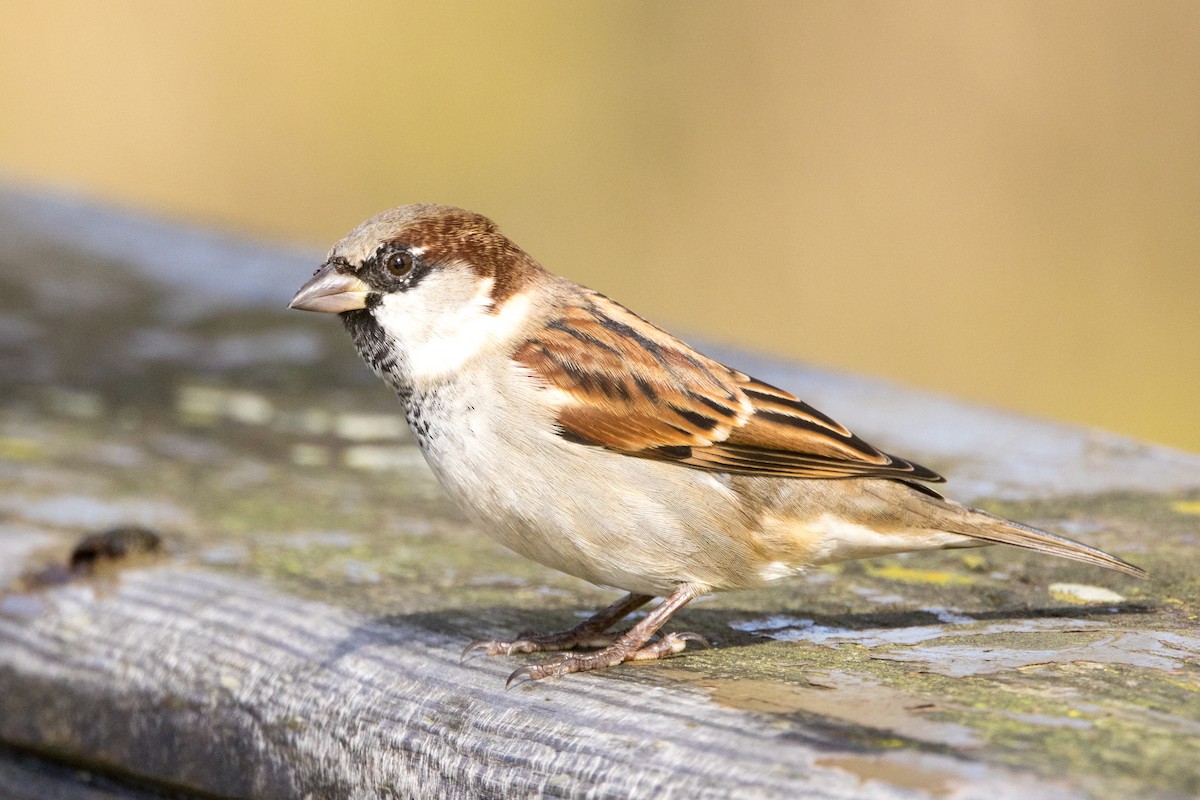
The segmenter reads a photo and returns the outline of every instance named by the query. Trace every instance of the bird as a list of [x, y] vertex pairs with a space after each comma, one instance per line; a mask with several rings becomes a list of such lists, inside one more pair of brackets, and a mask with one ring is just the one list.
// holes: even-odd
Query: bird
[[[339, 241], [290, 303], [290, 308], [338, 315], [365, 363], [394, 391], [425, 459], [447, 494], [495, 540], [528, 559], [625, 595], [568, 631], [472, 642], [463, 654], [555, 653], [512, 673], [507, 684], [668, 657], [709, 641], [697, 633], [660, 631], [672, 614], [703, 594], [763, 587], [821, 565], [900, 552], [1006, 544], [1145, 577], [1140, 567], [1085, 544], [949, 500], [931, 487], [945, 478], [917, 462], [883, 452], [795, 395], [710, 358], [609, 298], [546, 270], [483, 215], [446, 205], [414, 204], [389, 209], [360, 224]], [[663, 601], [626, 630], [613, 627], [656, 597]]]

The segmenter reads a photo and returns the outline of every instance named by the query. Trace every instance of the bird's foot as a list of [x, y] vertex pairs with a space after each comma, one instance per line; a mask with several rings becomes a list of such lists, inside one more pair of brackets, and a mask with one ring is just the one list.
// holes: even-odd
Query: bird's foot
[[609, 628], [651, 599], [648, 595], [629, 594], [601, 610], [578, 625], [566, 631], [548, 634], [539, 634], [529, 631], [519, 634], [518, 638], [512, 641], [484, 640], [474, 642], [467, 646], [462, 655], [463, 660], [474, 651], [481, 650], [490, 656], [567, 650], [579, 647], [592, 647], [601, 648], [611, 646], [623, 633], [608, 633]]
[[481, 651], [490, 656], [520, 653], [550, 652], [574, 649], [578, 647], [592, 647], [599, 648], [611, 646], [620, 634], [594, 630], [585, 623], [566, 631], [548, 634], [538, 634], [531, 631], [522, 632], [516, 639], [510, 641], [496, 640], [482, 640], [473, 642], [466, 647], [462, 655], [464, 659], [470, 654], [476, 651]]
[[565, 654], [540, 663], [521, 668], [513, 672], [506, 681], [506, 688], [525, 680], [535, 681], [548, 677], [558, 677], [567, 674], [615, 666], [628, 661], [656, 660], [682, 652], [690, 641], [698, 642], [705, 650], [712, 646], [701, 634], [688, 632], [666, 634], [655, 642], [638, 647], [633, 639], [623, 636], [603, 649], [591, 653], [577, 654]]

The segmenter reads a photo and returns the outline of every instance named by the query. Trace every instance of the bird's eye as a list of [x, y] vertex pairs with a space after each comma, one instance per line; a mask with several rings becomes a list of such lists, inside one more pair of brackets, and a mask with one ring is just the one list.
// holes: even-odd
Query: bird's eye
[[413, 264], [412, 254], [407, 251], [397, 251], [388, 255], [384, 261], [384, 265], [388, 272], [396, 277], [402, 277], [408, 274], [412, 270]]

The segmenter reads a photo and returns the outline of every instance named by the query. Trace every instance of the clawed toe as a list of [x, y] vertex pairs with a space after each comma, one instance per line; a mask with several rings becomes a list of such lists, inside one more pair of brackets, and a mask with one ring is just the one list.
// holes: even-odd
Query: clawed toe
[[505, 684], [506, 689], [526, 681], [535, 681], [545, 677], [566, 674], [566, 671], [559, 671], [559, 667], [571, 657], [561, 656], [540, 663], [526, 666], [518, 669], [511, 673]]
[[704, 649], [711, 649], [712, 645], [704, 636], [693, 632], [668, 633], [661, 637], [658, 641], [648, 644], [631, 654], [627, 660], [635, 661], [644, 660], [653, 660], [680, 653], [685, 650], [689, 641], [697, 642]]
[[698, 643], [702, 649], [712, 649], [713, 645], [708, 639], [699, 633], [691, 632], [682, 632], [678, 633], [668, 634], [668, 637], [674, 637], [679, 640], [684, 641], [692, 641]]
[[591, 636], [583, 639], [559, 634], [541, 635], [526, 632], [513, 641], [481, 640], [473, 642], [465, 648], [460, 658], [460, 662], [465, 660], [467, 656], [477, 651], [483, 651], [487, 656], [510, 655], [521, 653], [550, 652], [572, 649], [576, 647], [605, 647], [611, 645], [614, 640], [612, 636]]
[[688, 642], [696, 642], [706, 649], [712, 648], [710, 642], [701, 635], [693, 632], [667, 633], [657, 641], [636, 649], [628, 644], [617, 643], [596, 652], [581, 654], [566, 654], [515, 670], [506, 681], [507, 688], [525, 681], [535, 681], [548, 677], [558, 677], [568, 674], [613, 666], [629, 661], [643, 661], [656, 660], [682, 652], [686, 649]]
[[566, 654], [517, 669], [506, 680], [506, 689], [525, 681], [536, 681], [548, 677], [560, 677], [567, 674], [620, 664], [623, 658], [597, 658], [608, 654], [606, 650], [593, 653], [580, 655]]
[[651, 599], [648, 595], [630, 594], [612, 604], [570, 630], [556, 634], [542, 635], [526, 632], [513, 641], [483, 640], [471, 643], [463, 652], [461, 661], [477, 650], [492, 655], [568, 650], [579, 647], [594, 647], [603, 648], [587, 653], [571, 653], [517, 669], [507, 679], [506, 688], [527, 680], [533, 681], [578, 672], [614, 666], [629, 661], [655, 660], [682, 652], [692, 640], [707, 649], [712, 645], [700, 634], [688, 632], [666, 634], [654, 642], [647, 643], [675, 611], [700, 594], [700, 589], [689, 584], [682, 584], [655, 609], [630, 629], [619, 634], [608, 633], [611, 626]]
[[464, 662], [470, 654], [478, 650], [482, 650], [491, 655], [492, 647], [498, 643], [484, 640], [478, 640], [470, 643], [466, 647], [462, 652], [460, 656], [460, 663]]
[[512, 641], [486, 640], [475, 641], [465, 648], [460, 658], [460, 663], [475, 651], [483, 651], [487, 656], [510, 655], [518, 653], [531, 653], [552, 650], [562, 649], [561, 647], [549, 646], [535, 638], [527, 638], [522, 637]]

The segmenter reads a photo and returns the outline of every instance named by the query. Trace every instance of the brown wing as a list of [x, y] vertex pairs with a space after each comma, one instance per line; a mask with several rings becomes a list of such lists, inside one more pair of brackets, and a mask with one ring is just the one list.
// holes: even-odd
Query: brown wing
[[939, 474], [914, 463], [883, 453], [793, 395], [731, 369], [700, 354], [601, 294], [588, 293], [515, 353], [514, 360], [564, 396], [557, 420], [564, 438], [639, 457], [672, 461], [701, 470], [797, 478], [885, 477], [941, 482]]

